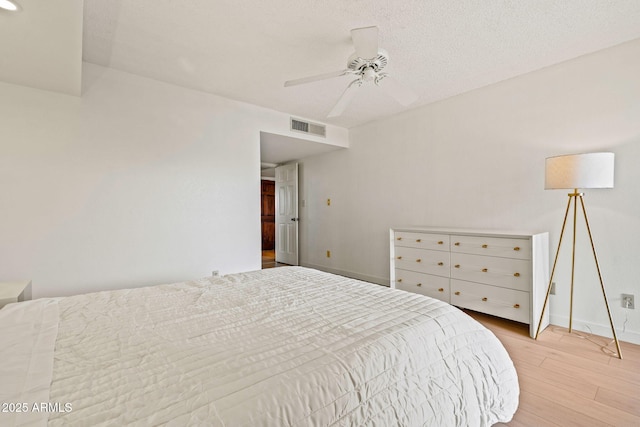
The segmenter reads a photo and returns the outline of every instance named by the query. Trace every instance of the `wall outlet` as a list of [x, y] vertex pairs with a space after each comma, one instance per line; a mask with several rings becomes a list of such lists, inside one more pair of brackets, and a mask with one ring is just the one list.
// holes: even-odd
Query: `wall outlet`
[[331, 252], [332, 251], [328, 250], [326, 252], [326, 257], [329, 258], [331, 257]]
[[622, 307], [624, 308], [631, 309], [635, 309], [634, 296], [633, 294], [622, 294]]
[[551, 285], [550, 295], [555, 295], [556, 293], [556, 283], [554, 282], [552, 282]]
[[212, 273], [212, 277], [218, 277], [219, 275], [219, 270], [213, 270]]

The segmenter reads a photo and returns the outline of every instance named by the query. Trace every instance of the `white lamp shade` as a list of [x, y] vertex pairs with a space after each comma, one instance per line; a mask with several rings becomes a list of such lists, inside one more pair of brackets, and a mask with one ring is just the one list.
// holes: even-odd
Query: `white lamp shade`
[[545, 189], [578, 189], [601, 188], [614, 188], [614, 153], [602, 152], [604, 153], [589, 153], [551, 157], [546, 159], [545, 184]]

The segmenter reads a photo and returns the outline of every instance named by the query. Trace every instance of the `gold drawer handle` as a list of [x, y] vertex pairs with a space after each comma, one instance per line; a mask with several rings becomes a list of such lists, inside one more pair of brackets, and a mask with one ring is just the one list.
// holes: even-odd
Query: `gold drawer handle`
[[400, 241], [402, 240], [402, 237], [397, 237], [397, 240]]
[[456, 246], [460, 246], [460, 242], [455, 242], [454, 245]]
[[488, 248], [488, 245], [487, 244], [483, 244], [482, 247], [483, 248]]
[[457, 264], [453, 266], [456, 268], [460, 268], [460, 266], [461, 265]]
[[487, 268], [483, 268], [482, 271], [482, 272], [486, 272], [484, 273], [488, 272], [488, 269]]
[[417, 259], [416, 262], [420, 263], [422, 260], [421, 259]]
[[438, 240], [437, 244], [441, 245], [445, 243], [443, 241], [439, 241]]
[[453, 293], [456, 295], [460, 295], [460, 293], [461, 292], [457, 291]]
[[517, 309], [521, 308], [520, 307], [520, 304], [515, 303], [513, 307]]
[[402, 256], [397, 256], [396, 258], [399, 260], [403, 259], [402, 258]]
[[484, 296], [482, 299], [483, 302], [486, 302], [487, 300], [486, 296], [485, 298]]
[[402, 282], [403, 279], [397, 279], [398, 284], [399, 283]]
[[442, 266], [445, 264], [442, 262], [438, 262], [438, 266]]
[[514, 247], [514, 249], [512, 250], [516, 251], [520, 251], [520, 247]]
[[439, 288], [438, 291], [440, 292], [444, 292], [444, 288]]
[[418, 283], [417, 286], [420, 287], [423, 285], [420, 283]]
[[419, 243], [421, 242], [421, 239], [416, 239], [416, 242]]
[[514, 272], [514, 277], [520, 277], [520, 273], [516, 272], [515, 274]]

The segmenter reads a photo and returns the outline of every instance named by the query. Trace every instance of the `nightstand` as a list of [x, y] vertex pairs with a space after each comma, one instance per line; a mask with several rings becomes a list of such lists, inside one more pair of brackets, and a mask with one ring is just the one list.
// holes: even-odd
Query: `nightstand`
[[16, 281], [14, 282], [0, 282], [0, 309], [4, 306], [10, 303], [18, 302], [27, 300], [31, 300], [31, 281]]

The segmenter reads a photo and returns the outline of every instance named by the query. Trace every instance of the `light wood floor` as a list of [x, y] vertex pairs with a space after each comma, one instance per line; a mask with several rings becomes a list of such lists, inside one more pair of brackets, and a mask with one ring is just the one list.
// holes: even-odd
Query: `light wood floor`
[[[470, 315], [495, 333], [510, 354], [518, 373], [521, 391], [519, 409], [510, 423], [497, 425], [514, 427], [551, 426], [635, 426], [640, 426], [640, 346], [621, 342], [623, 361], [602, 351], [601, 346], [609, 343], [610, 339], [594, 336], [589, 339], [580, 338], [578, 334], [588, 335], [580, 332], [571, 334], [564, 328], [551, 326], [541, 333], [537, 341], [529, 338], [527, 325], [468, 311]], [[608, 347], [615, 350], [615, 343]]]

